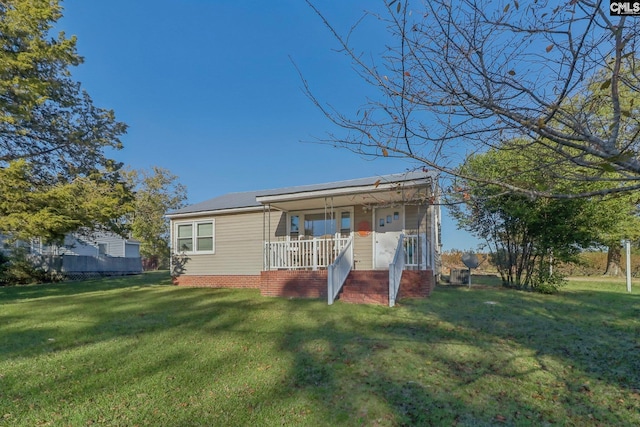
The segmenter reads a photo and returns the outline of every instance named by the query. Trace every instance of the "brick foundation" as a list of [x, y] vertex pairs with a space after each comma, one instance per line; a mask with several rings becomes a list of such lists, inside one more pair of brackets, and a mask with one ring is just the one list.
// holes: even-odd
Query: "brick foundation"
[[173, 277], [172, 280], [175, 285], [199, 287], [226, 288], [246, 288], [259, 289], [261, 285], [261, 276], [257, 275], [183, 275], [181, 276]]
[[433, 271], [429, 270], [404, 270], [402, 276], [398, 298], [399, 301], [402, 298], [424, 298], [429, 297], [434, 288], [435, 284]]
[[327, 286], [328, 274], [327, 270], [308, 271], [290, 270], [274, 270], [261, 272], [261, 295], [266, 296], [297, 297], [312, 298], [327, 298]]
[[[328, 274], [327, 270], [310, 271], [292, 270], [273, 270], [271, 271], [262, 271], [260, 275], [184, 275], [173, 278], [173, 284], [184, 286], [222, 288], [245, 288], [260, 289], [262, 296], [269, 296], [303, 298], [319, 298], [326, 299]], [[388, 290], [388, 271], [372, 270], [353, 270], [347, 279], [338, 299], [344, 302], [387, 305], [389, 297]], [[403, 272], [398, 299], [405, 298], [424, 298], [430, 296], [435, 284], [433, 271], [405, 270]]]

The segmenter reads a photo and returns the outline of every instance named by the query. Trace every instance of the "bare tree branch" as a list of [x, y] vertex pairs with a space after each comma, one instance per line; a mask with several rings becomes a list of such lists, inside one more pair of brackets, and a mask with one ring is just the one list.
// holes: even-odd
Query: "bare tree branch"
[[356, 73], [378, 91], [378, 97], [367, 99], [360, 113], [341, 112], [320, 100], [298, 69], [306, 94], [325, 116], [344, 131], [319, 140], [367, 156], [383, 156], [407, 158], [449, 177], [461, 176], [460, 166], [468, 155], [492, 149], [508, 149], [510, 140], [528, 141], [533, 150], [556, 153], [554, 157], [542, 156], [536, 167], [545, 168], [559, 180], [577, 183], [599, 183], [595, 190], [576, 185], [575, 190], [561, 193], [521, 187], [510, 182], [511, 170], [494, 183], [510, 191], [518, 191], [534, 196], [573, 198], [631, 191], [640, 188], [640, 74], [637, 65], [640, 20], [611, 16], [602, 1], [580, 0], [526, 2], [499, 2], [476, 0], [413, 2], [409, 0], [386, 2], [382, 13], [365, 12], [365, 16], [373, 18], [387, 29], [390, 41], [383, 56], [355, 54], [362, 50], [350, 43], [355, 27], [344, 38], [311, 1], [306, 1], [341, 46], [340, 52], [349, 58]]

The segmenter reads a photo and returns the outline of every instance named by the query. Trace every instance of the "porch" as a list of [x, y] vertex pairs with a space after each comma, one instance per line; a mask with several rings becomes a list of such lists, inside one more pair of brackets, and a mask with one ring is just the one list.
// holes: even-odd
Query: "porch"
[[[290, 292], [294, 292], [296, 296], [326, 296], [328, 304], [332, 304], [344, 292], [344, 300], [351, 302], [375, 302], [393, 305], [399, 296], [405, 270], [414, 270], [421, 273], [427, 271], [425, 262], [420, 263], [421, 253], [426, 254], [426, 236], [400, 234], [396, 243], [392, 262], [386, 265], [388, 269], [364, 270], [354, 271], [353, 235], [342, 237], [337, 232], [334, 236], [308, 239], [291, 239], [275, 242], [265, 242], [265, 270], [261, 275], [263, 293], [270, 294], [274, 291], [269, 283], [282, 281], [283, 288], [278, 291], [286, 295]], [[418, 278], [428, 277], [423, 274]], [[306, 273], [320, 273], [310, 275]]]
[[[375, 272], [376, 279], [370, 282], [371, 289], [381, 286], [387, 287], [385, 299], [392, 307], [398, 295], [405, 270], [432, 271], [437, 246], [430, 243], [437, 240], [436, 211], [432, 204], [435, 192], [432, 179], [425, 177], [417, 180], [411, 179], [398, 182], [372, 180], [343, 183], [335, 188], [311, 187], [301, 191], [297, 189], [276, 190], [255, 198], [263, 207], [263, 276], [286, 278], [288, 288], [305, 288], [305, 283], [296, 277], [306, 277], [308, 273], [326, 273], [325, 288], [322, 292], [330, 305], [339, 297], [349, 279], [363, 271]], [[312, 274], [315, 288], [320, 276]], [[319, 292], [306, 289], [314, 294]]]
[[[346, 249], [351, 252], [351, 262], [350, 269], [354, 269], [353, 260], [353, 236], [342, 237], [339, 233], [333, 236], [316, 237], [305, 239], [294, 239], [287, 237], [284, 241], [264, 242], [264, 270], [314, 270], [326, 269], [335, 262], [341, 252]], [[427, 263], [426, 259], [420, 264], [420, 253], [426, 254], [427, 239], [418, 235], [403, 235], [402, 244], [404, 260], [404, 267], [411, 270], [425, 268]]]

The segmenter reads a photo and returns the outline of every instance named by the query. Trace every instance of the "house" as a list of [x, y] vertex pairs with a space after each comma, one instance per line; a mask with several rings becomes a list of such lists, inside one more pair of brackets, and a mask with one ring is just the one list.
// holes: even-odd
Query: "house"
[[116, 234], [108, 232], [92, 232], [90, 233], [68, 233], [61, 244], [44, 244], [40, 238], [33, 239], [29, 242], [14, 242], [10, 244], [6, 236], [0, 236], [0, 243], [5, 252], [12, 246], [26, 248], [29, 256], [34, 263], [46, 271], [53, 271], [62, 276], [75, 279], [98, 276], [137, 274], [142, 272], [142, 264], [140, 254], [140, 241], [124, 238]]
[[140, 258], [140, 242], [136, 240], [124, 238], [116, 234], [108, 232], [94, 232], [87, 235], [76, 233], [71, 233], [66, 235], [63, 243], [59, 245], [52, 244], [52, 245], [45, 244], [39, 239], [35, 239], [31, 241], [30, 250], [32, 254], [45, 255], [99, 256], [133, 258]]
[[167, 215], [171, 222], [172, 270], [174, 283], [178, 285], [260, 289], [263, 295], [274, 296], [327, 298], [329, 305], [337, 298], [345, 301], [382, 303], [392, 305], [398, 297], [428, 296], [439, 273], [440, 235], [440, 215], [436, 174], [419, 171], [390, 175], [319, 184], [249, 192], [227, 194], [171, 212]]

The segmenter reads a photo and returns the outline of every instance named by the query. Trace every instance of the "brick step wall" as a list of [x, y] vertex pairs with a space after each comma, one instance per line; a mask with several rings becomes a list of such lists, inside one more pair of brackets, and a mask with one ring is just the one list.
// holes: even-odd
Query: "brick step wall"
[[[354, 270], [349, 275], [337, 299], [345, 302], [388, 305], [389, 300], [389, 288], [388, 271], [360, 271]], [[397, 299], [406, 298], [424, 298], [430, 296], [434, 286], [434, 279], [432, 271], [404, 270], [402, 276], [399, 294]]]
[[327, 282], [328, 278], [327, 270], [307, 271], [292, 270], [288, 271], [282, 270], [274, 270], [270, 271], [262, 271], [260, 277], [261, 283], [260, 287], [262, 296], [274, 296], [300, 298], [327, 298]]
[[435, 279], [432, 271], [430, 270], [423, 271], [417, 270], [404, 270], [402, 277], [399, 291], [398, 300], [402, 298], [424, 298], [429, 297], [435, 286]]
[[348, 276], [338, 297], [339, 300], [350, 303], [379, 304], [384, 305], [388, 304], [389, 297], [388, 292], [389, 283], [388, 278], [388, 271], [363, 271], [353, 270]]

